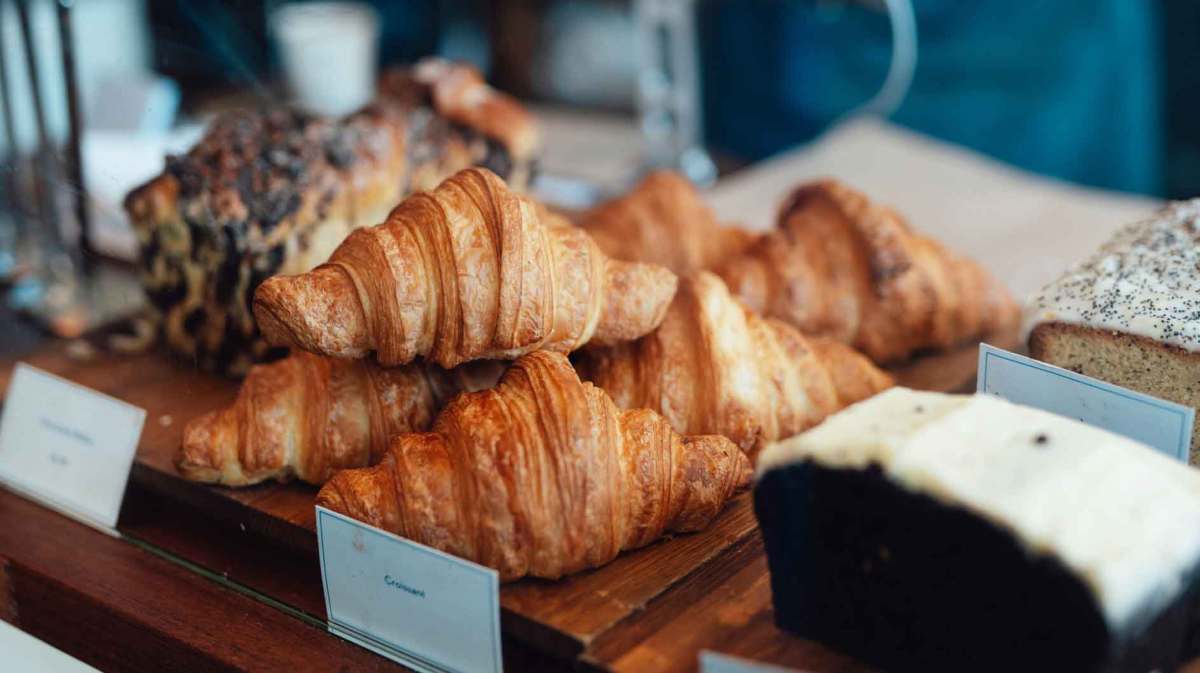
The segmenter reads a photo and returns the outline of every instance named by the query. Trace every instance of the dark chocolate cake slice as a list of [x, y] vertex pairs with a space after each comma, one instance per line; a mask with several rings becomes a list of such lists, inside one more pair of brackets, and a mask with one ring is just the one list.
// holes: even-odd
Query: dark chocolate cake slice
[[1167, 672], [1200, 654], [1197, 568], [1200, 561], [1200, 474], [1136, 442], [1062, 417], [985, 396], [952, 396], [897, 388], [840, 412], [813, 430], [767, 448], [760, 459], [754, 502], [768, 552], [776, 620], [781, 628], [824, 643], [893, 672]]

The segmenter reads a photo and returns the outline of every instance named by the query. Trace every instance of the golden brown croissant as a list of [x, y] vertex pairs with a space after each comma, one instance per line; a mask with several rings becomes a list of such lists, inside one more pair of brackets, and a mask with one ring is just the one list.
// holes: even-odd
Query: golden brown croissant
[[185, 427], [177, 468], [189, 480], [243, 487], [269, 479], [285, 481], [293, 476], [318, 485], [339, 469], [366, 466], [379, 460], [393, 434], [427, 430], [446, 400], [461, 391], [488, 388], [498, 380], [504, 365], [490, 361], [474, 363], [449, 371], [424, 362], [386, 370], [366, 361], [336, 360], [299, 351], [279, 361], [252, 367], [232, 406], [196, 418]]
[[737, 253], [753, 240], [754, 234], [735, 227], [723, 227], [718, 223], [714, 214], [687, 179], [674, 172], [658, 171], [649, 175], [627, 194], [599, 205], [587, 212], [580, 222], [605, 253], [616, 259], [662, 265], [681, 275], [708, 268], [723, 258]]
[[754, 242], [744, 252], [717, 269], [735, 295], [754, 311], [787, 321], [806, 334], [824, 336], [853, 345], [878, 363], [896, 362], [924, 349], [943, 349], [1015, 325], [1020, 311], [1005, 288], [974, 262], [950, 252], [937, 242], [913, 232], [897, 212], [871, 203], [865, 196], [831, 179], [801, 186], [788, 198], [780, 212], [778, 228]]
[[669, 531], [696, 531], [708, 525], [736, 490], [748, 484], [751, 468], [746, 457], [728, 439], [717, 436], [680, 437], [660, 415], [648, 410], [619, 411], [603, 391], [580, 381], [564, 355], [543, 350], [518, 359], [493, 390], [459, 395], [438, 417], [431, 433], [399, 435], [377, 467], [339, 472], [319, 491], [318, 504], [388, 531], [499, 570], [502, 582], [529, 575], [551, 579], [609, 562], [621, 551], [644, 546]]
[[710, 272], [683, 279], [664, 321], [657, 330], [635, 342], [602, 348], [587, 348], [578, 353], [575, 361], [582, 377], [605, 390], [620, 408], [649, 408], [663, 414], [676, 430], [684, 434], [722, 434], [752, 456], [764, 442], [791, 436], [817, 424], [833, 412], [891, 386], [893, 381], [869, 360], [846, 345], [823, 339], [807, 339], [786, 323], [757, 316], [734, 300], [722, 281]]
[[344, 358], [362, 358], [372, 351], [383, 366], [402, 364], [422, 356], [447, 368], [472, 359], [510, 359], [541, 348], [567, 352], [592, 340], [606, 344], [640, 337], [659, 325], [675, 289], [676, 277], [663, 267], [609, 260], [581, 229], [543, 223], [537, 204], [509, 190], [500, 179], [486, 169], [467, 169], [446, 180], [436, 190], [406, 198], [382, 225], [353, 232], [326, 263], [309, 274], [268, 279], [257, 290], [253, 306], [260, 329], [271, 343]]

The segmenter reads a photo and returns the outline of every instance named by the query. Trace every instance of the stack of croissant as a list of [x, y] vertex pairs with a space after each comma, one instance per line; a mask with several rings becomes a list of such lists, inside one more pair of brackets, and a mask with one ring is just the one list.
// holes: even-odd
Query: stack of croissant
[[255, 319], [270, 344], [292, 348], [291, 357], [252, 369], [232, 406], [197, 418], [186, 427], [177, 466], [188, 479], [233, 486], [296, 478], [321, 486], [317, 503], [427, 545], [496, 568], [505, 581], [528, 575], [554, 578], [606, 563], [622, 551], [646, 545], [666, 533], [702, 530], [749, 481], [754, 456], [764, 443], [799, 433], [834, 412], [893, 384], [877, 364], [977, 337], [1014, 318], [1012, 300], [976, 266], [910, 231], [900, 218], [833, 182], [797, 190], [784, 210], [779, 231], [757, 236], [719, 225], [690, 186], [673, 174], [655, 174], [627, 196], [594, 209], [576, 227], [519, 193], [485, 169], [468, 169], [400, 203], [380, 226], [354, 231], [323, 265], [306, 274], [270, 278], [254, 294]]

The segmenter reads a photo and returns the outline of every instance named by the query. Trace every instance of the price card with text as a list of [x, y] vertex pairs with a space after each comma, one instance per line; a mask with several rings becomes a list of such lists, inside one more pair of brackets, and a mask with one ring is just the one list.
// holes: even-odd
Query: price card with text
[[22, 363], [18, 363], [5, 396], [3, 410], [0, 414], [0, 482], [17, 491], [79, 520], [110, 532], [115, 527], [145, 417], [145, 410]]
[[496, 571], [391, 534], [319, 506], [316, 510], [319, 551], [329, 628], [331, 632], [417, 670], [429, 672], [502, 673], [499, 607], [499, 579]]
[[1184, 462], [1188, 461], [1195, 412], [1193, 408], [1156, 398], [985, 344], [981, 344], [976, 391], [999, 396], [1015, 403], [1037, 408], [1090, 424], [1133, 439]]

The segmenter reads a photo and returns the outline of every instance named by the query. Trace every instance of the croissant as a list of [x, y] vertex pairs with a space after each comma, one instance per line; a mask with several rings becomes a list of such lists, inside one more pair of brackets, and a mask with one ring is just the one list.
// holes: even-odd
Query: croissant
[[802, 186], [793, 192], [780, 211], [778, 228], [755, 241], [740, 254], [717, 269], [735, 295], [754, 311], [789, 322], [806, 334], [824, 336], [853, 345], [878, 363], [896, 362], [924, 349], [944, 349], [1015, 325], [1020, 311], [1005, 288], [975, 263], [950, 252], [939, 243], [913, 232], [903, 218], [890, 209], [873, 204], [863, 195], [831, 179]]
[[252, 367], [232, 406], [195, 418], [186, 427], [176, 465], [185, 479], [240, 487], [271, 479], [285, 481], [293, 476], [313, 484], [321, 484], [339, 469], [365, 466], [379, 460], [394, 434], [428, 429], [445, 401], [460, 391], [481, 389], [495, 384], [504, 366], [488, 360], [447, 371], [424, 362], [386, 370], [366, 361], [335, 360], [299, 351], [277, 362]]
[[713, 213], [687, 179], [674, 172], [658, 171], [650, 174], [626, 195], [606, 202], [585, 213], [580, 223], [604, 252], [615, 259], [658, 264], [682, 275], [713, 266], [722, 258], [735, 254], [753, 240], [754, 234], [738, 228], [721, 226]]
[[609, 562], [621, 552], [648, 544], [669, 531], [686, 532], [706, 528], [736, 490], [748, 485], [751, 471], [747, 457], [726, 438], [717, 436], [680, 437], [660, 415], [648, 410], [619, 411], [603, 390], [581, 382], [564, 355], [543, 350], [518, 359], [495, 389], [460, 395], [438, 416], [431, 433], [398, 435], [383, 460], [375, 467], [338, 472], [318, 493], [317, 504], [426, 545], [497, 569], [503, 582], [527, 575], [552, 579]]
[[544, 223], [537, 204], [510, 191], [500, 179], [485, 169], [467, 169], [444, 181], [436, 190], [406, 198], [380, 226], [354, 231], [333, 254], [329, 262], [304, 275], [272, 277], [260, 285], [253, 300], [256, 319], [268, 342], [345, 358], [362, 358], [372, 351], [383, 366], [401, 365], [421, 356], [448, 368], [471, 359], [510, 359], [540, 349], [568, 352], [590, 341], [609, 343], [638, 338], [659, 325], [676, 287], [675, 275], [663, 267], [609, 260], [581, 229]]
[[812, 427], [837, 410], [893, 385], [891, 378], [847, 345], [823, 339], [807, 339], [788, 324], [756, 316], [733, 299], [723, 282], [711, 273], [703, 272], [682, 281], [661, 327], [637, 341], [603, 348], [584, 348], [574, 359], [581, 376], [606, 391], [620, 408], [648, 408], [663, 414], [675, 430], [684, 434], [719, 434], [727, 437], [752, 456], [764, 442], [785, 438]]

